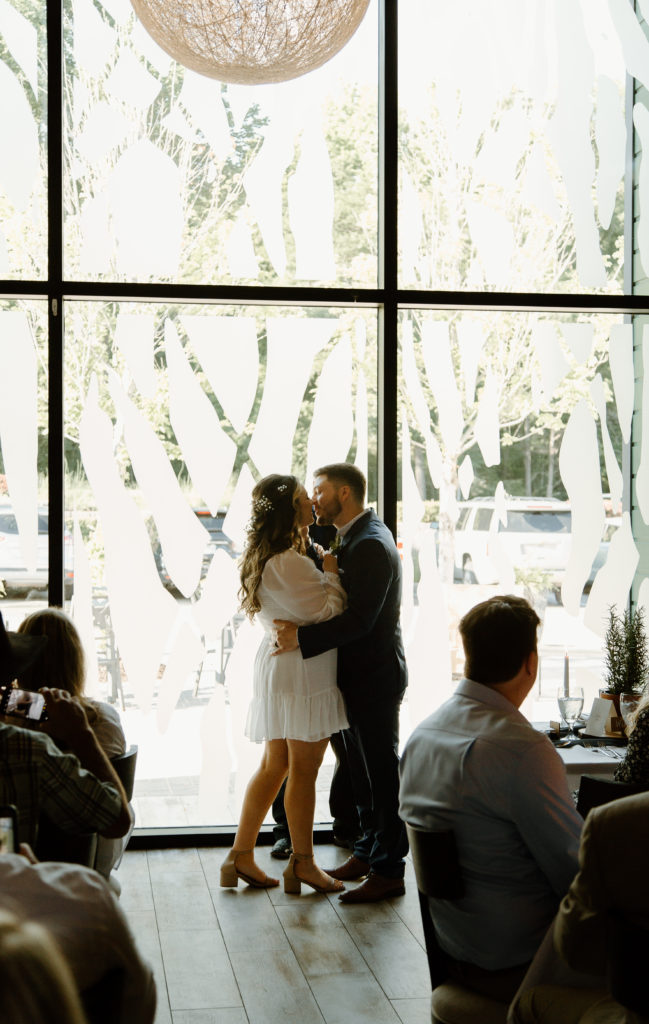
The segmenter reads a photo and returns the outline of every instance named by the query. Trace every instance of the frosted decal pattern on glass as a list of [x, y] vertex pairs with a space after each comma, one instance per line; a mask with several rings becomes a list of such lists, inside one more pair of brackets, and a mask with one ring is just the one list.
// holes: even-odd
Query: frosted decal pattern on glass
[[607, 477], [608, 477], [611, 499], [613, 509], [621, 508], [623, 484], [623, 476], [612, 445], [607, 423], [606, 410], [606, 395], [603, 381], [601, 375], [597, 373], [590, 386], [590, 392], [599, 418]]
[[564, 434], [560, 454], [560, 465], [561, 477], [571, 502], [572, 520], [571, 528], [572, 540], [566, 572], [561, 591], [564, 605], [573, 615], [577, 613], [582, 592], [598, 549], [604, 525], [604, 509], [595, 421], [585, 401], [581, 399], [573, 410]]
[[[595, 617], [610, 575], [605, 572], [595, 591], [594, 584], [614, 557], [623, 560], [614, 572], [616, 594], [630, 585], [636, 556], [628, 545], [610, 541], [619, 526], [623, 437], [621, 423], [629, 423], [633, 388], [632, 327], [619, 323], [620, 316], [508, 313], [409, 311], [403, 314], [400, 332], [400, 392], [402, 427], [402, 509], [398, 532], [404, 537], [403, 556], [414, 591], [414, 601], [404, 596], [406, 650], [412, 677], [430, 672], [429, 650], [419, 636], [422, 595], [439, 587], [448, 629], [436, 646], [450, 648], [453, 673], [462, 671], [462, 653], [456, 626], [463, 612], [493, 594], [512, 590], [533, 602], [545, 624], [540, 636], [545, 667], [540, 685], [544, 702], [560, 683], [554, 647], [576, 647], [597, 665], [601, 656], [601, 640], [592, 618], [584, 625], [584, 615], [591, 592]], [[449, 391], [461, 409], [461, 429], [450, 430], [443, 420]], [[424, 536], [435, 537], [436, 565], [422, 556]], [[427, 457], [427, 431], [434, 440], [440, 455], [434, 471]], [[435, 703], [452, 693], [453, 681], [448, 673]], [[422, 520], [410, 544], [406, 544], [412, 518]], [[537, 719], [548, 713], [546, 704], [534, 708]]]
[[108, 91], [112, 98], [118, 102], [145, 109], [151, 105], [160, 90], [160, 84], [145, 69], [132, 52], [126, 51], [121, 53], [106, 83]]
[[641, 69], [640, 80], [647, 78], [646, 38], [627, 0], [616, 0], [613, 21], [606, 3], [584, 3], [579, 0], [534, 0], [518, 5], [507, 2], [421, 5], [417, 0], [405, 0], [399, 5], [400, 171], [400, 278], [405, 287], [468, 288], [492, 287], [509, 291], [622, 290], [623, 186], [626, 128], [624, 118], [625, 66]]
[[415, 359], [412, 334], [412, 322], [408, 320], [403, 323], [402, 354], [402, 371], [407, 393], [412, 403], [417, 420], [419, 429], [423, 435], [430, 474], [435, 486], [439, 486], [442, 470], [442, 460], [438, 442], [430, 430], [430, 411], [420, 383]]
[[[640, 458], [635, 481], [635, 492], [639, 510], [645, 523], [649, 525], [649, 373], [643, 372], [642, 376], [640, 409], [641, 413], [640, 452]], [[642, 368], [649, 367], [649, 326], [644, 325], [642, 335]]]
[[97, 647], [95, 639], [95, 627], [93, 618], [92, 577], [89, 557], [83, 538], [78, 515], [75, 514], [73, 529], [74, 557], [74, 591], [73, 618], [82, 641], [85, 654], [85, 692], [87, 696], [101, 699], [102, 695], [99, 686], [99, 678], [97, 658]]
[[532, 330], [532, 338], [535, 352], [541, 372], [541, 386], [545, 397], [549, 400], [569, 370], [569, 366], [557, 337], [554, 325], [546, 321], [535, 324]]
[[122, 313], [118, 315], [115, 333], [115, 342], [123, 354], [134, 382], [140, 394], [148, 398], [154, 398], [156, 386], [154, 364], [154, 343], [153, 339], [154, 317], [148, 314]]
[[288, 186], [289, 222], [295, 240], [296, 250], [296, 278], [303, 280], [334, 280], [336, 275], [333, 239], [334, 190], [329, 157], [320, 119], [315, 119], [304, 128], [300, 141], [301, 152], [295, 173], [290, 177]]
[[329, 342], [337, 323], [332, 319], [309, 319], [287, 318], [280, 321], [268, 320], [268, 342], [265, 386], [255, 432], [249, 447], [249, 453], [262, 475], [272, 472], [288, 473], [292, 464], [292, 445], [305, 387], [313, 368], [314, 357]]
[[[179, 320], [186, 331], [211, 387], [236, 431], [240, 433], [244, 430], [257, 390], [259, 370], [259, 356], [255, 323], [252, 318], [232, 317], [183, 316]], [[236, 358], [231, 358], [232, 353], [236, 353]]]
[[623, 49], [625, 62], [628, 72], [647, 88], [649, 88], [649, 43], [633, 11], [632, 5], [622, 0], [609, 0], [609, 9]]
[[645, 274], [649, 274], [649, 212], [646, 201], [642, 201], [645, 197], [649, 197], [649, 110], [642, 104], [636, 103], [633, 110], [633, 120], [641, 150], [638, 160], [638, 187], [641, 200], [639, 204], [639, 215], [636, 227], [636, 240], [640, 258]]
[[0, 129], [2, 140], [0, 148], [0, 187], [18, 212], [24, 212], [34, 189], [38, 182], [40, 172], [39, 161], [38, 128], [26, 96], [16, 78], [4, 64], [0, 62], [0, 93], [2, 100], [0, 107]]
[[178, 700], [185, 686], [185, 681], [189, 673], [199, 670], [205, 654], [203, 645], [193, 626], [187, 621], [181, 621], [173, 638], [172, 650], [165, 667], [160, 686], [157, 709], [157, 724], [159, 732], [163, 734], [168, 730], [172, 716]]
[[37, 91], [37, 33], [34, 26], [6, 0], [0, 0], [0, 30], [8, 50], [15, 59], [26, 77], [35, 95]]
[[328, 462], [345, 461], [353, 440], [354, 420], [352, 393], [352, 361], [351, 340], [347, 335], [339, 342], [327, 359], [319, 377], [308, 444], [309, 457], [305, 480], [310, 481], [316, 468]]
[[609, 608], [613, 605], [617, 605], [618, 609], [625, 608], [628, 602], [628, 596], [639, 561], [639, 554], [633, 538], [629, 513], [624, 512], [621, 524], [612, 537], [606, 562], [596, 575], [585, 611], [584, 622], [592, 631], [603, 637], [606, 632]]
[[99, 407], [97, 381], [93, 377], [80, 424], [80, 447], [84, 468], [94, 495], [102, 528], [105, 557], [104, 569], [110, 604], [112, 623], [121, 657], [130, 685], [140, 707], [147, 711], [150, 706], [167, 639], [177, 613], [176, 603], [160, 582], [143, 518], [133, 498], [125, 488], [113, 455], [113, 425], [110, 419]]
[[623, 439], [626, 444], [630, 441], [633, 410], [634, 386], [633, 338], [633, 324], [621, 324], [612, 326], [610, 337], [609, 348], [609, 359], [617, 413]]
[[128, 148], [118, 159], [109, 180], [110, 218], [115, 231], [116, 272], [135, 279], [144, 267], [148, 267], [150, 275], [174, 278], [177, 274], [180, 257], [183, 220], [181, 196], [181, 181], [178, 168], [170, 156], [161, 152], [149, 142], [143, 141]]
[[574, 359], [580, 364], [585, 364], [587, 361], [591, 352], [594, 338], [592, 325], [581, 323], [574, 323], [572, 324], [563, 324], [561, 327], [562, 334], [567, 342]]
[[599, 171], [597, 181], [597, 196], [598, 218], [601, 226], [605, 229], [609, 228], [613, 216], [618, 186], [624, 175], [626, 132], [619, 88], [608, 76], [599, 76], [597, 86], [597, 104], [595, 118], [595, 134], [599, 163]]
[[8, 493], [18, 528], [20, 550], [26, 570], [33, 572], [37, 565], [38, 520], [37, 515], [38, 489], [37, 466], [37, 366], [35, 344], [26, 315], [22, 311], [4, 310], [0, 312], [0, 443]]
[[440, 429], [445, 447], [453, 452], [460, 449], [463, 427], [463, 416], [461, 403], [453, 367], [448, 326], [447, 323], [426, 321], [423, 326], [422, 339], [422, 348], [428, 381], [437, 404]]
[[[216, 284], [242, 280], [287, 284], [309, 281], [375, 286], [377, 277], [377, 18], [367, 17], [349, 44], [331, 61], [305, 79], [261, 87], [228, 85], [203, 77], [175, 63], [145, 33], [131, 9], [112, 0], [75, 0], [65, 12], [65, 32], [73, 50], [66, 50], [65, 115], [66, 277], [117, 278], [136, 281], [161, 280]], [[94, 228], [108, 244], [103, 260], [87, 258], [97, 248], [89, 237]], [[99, 129], [103, 122], [108, 130], [103, 140]], [[354, 167], [354, 182], [349, 181], [348, 168]]]
[[193, 594], [199, 582], [204, 551], [209, 541], [209, 534], [199, 522], [184, 498], [161, 441], [145, 418], [128, 398], [113, 371], [108, 370], [109, 388], [123, 429], [126, 446], [138, 485], [156, 523], [164, 564], [171, 579], [186, 598]]
[[165, 324], [165, 347], [169, 371], [169, 416], [182, 450], [193, 483], [213, 515], [217, 512], [233, 467], [237, 445], [222, 431], [217, 413], [194, 375], [178, 339], [175, 327], [168, 319]]
[[[119, 146], [127, 136], [129, 128], [128, 121], [119, 110], [105, 102], [98, 102], [91, 108], [85, 120], [83, 129], [77, 137], [76, 144], [77, 155], [90, 166], [105, 160], [110, 152]], [[81, 170], [81, 165], [76, 166]]]
[[481, 394], [475, 428], [476, 439], [486, 466], [497, 465], [500, 461], [500, 430], [498, 409], [499, 405], [498, 384], [495, 376], [490, 369], [487, 373], [484, 388]]

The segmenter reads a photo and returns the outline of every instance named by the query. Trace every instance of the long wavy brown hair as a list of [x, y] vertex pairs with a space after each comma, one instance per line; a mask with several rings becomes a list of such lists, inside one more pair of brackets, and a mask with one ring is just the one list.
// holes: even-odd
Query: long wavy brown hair
[[247, 540], [239, 565], [241, 584], [239, 592], [241, 609], [251, 620], [261, 607], [257, 594], [265, 565], [271, 557], [294, 547], [300, 554], [305, 552], [305, 544], [299, 527], [296, 501], [300, 484], [293, 475], [270, 474], [259, 481], [253, 489], [251, 515], [247, 530]]

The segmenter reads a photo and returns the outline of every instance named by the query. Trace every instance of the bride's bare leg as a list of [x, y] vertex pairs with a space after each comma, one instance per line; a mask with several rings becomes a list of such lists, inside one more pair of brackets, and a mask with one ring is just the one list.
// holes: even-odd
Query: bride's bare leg
[[[239, 823], [233, 847], [234, 851], [253, 851], [263, 821], [286, 775], [288, 767], [288, 754], [287, 741], [279, 739], [266, 742], [260, 766], [251, 778], [246, 789]], [[245, 852], [237, 854], [237, 866], [252, 877], [263, 878], [264, 874], [255, 864], [253, 852]]]
[[[310, 742], [287, 740], [289, 763], [289, 771], [284, 801], [293, 851], [296, 856], [313, 857], [313, 831], [316, 791], [316, 780], [319, 768], [329, 741], [325, 739], [320, 741]], [[298, 875], [300, 879], [314, 882], [320, 886], [325, 886], [333, 880], [310, 860], [299, 862]]]

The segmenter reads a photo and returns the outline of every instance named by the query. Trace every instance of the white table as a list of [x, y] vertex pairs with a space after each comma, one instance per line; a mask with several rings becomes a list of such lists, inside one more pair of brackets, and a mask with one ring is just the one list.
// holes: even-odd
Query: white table
[[591, 774], [608, 775], [612, 777], [618, 765], [626, 753], [626, 748], [614, 746], [598, 747], [586, 747], [578, 745], [571, 747], [555, 747], [565, 765], [568, 778], [569, 787], [571, 791], [578, 789], [581, 774]]

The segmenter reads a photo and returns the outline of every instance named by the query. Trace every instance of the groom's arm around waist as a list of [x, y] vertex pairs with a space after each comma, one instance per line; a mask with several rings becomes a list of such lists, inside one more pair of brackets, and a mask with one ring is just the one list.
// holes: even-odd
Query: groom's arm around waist
[[393, 605], [395, 627], [398, 620], [398, 609], [400, 601], [400, 582], [388, 551], [381, 542], [369, 539], [356, 546], [353, 557], [344, 567], [348, 606], [340, 615], [326, 621], [298, 628], [298, 641], [303, 658], [310, 658], [326, 651], [370, 636], [382, 612]]

